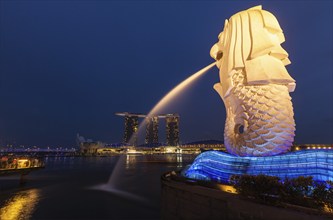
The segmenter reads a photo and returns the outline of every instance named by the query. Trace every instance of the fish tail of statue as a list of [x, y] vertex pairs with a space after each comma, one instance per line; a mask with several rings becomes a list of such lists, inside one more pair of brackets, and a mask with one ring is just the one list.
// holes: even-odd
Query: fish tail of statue
[[274, 84], [255, 86], [250, 86], [244, 85], [245, 75], [241, 70], [233, 75], [233, 82], [235, 86], [231, 90], [229, 96], [223, 99], [226, 107], [227, 116], [225, 124], [224, 137], [225, 148], [232, 154], [243, 156], [266, 156], [284, 153], [290, 150], [294, 139], [295, 125], [293, 114], [293, 108], [290, 95], [286, 86], [282, 85]]

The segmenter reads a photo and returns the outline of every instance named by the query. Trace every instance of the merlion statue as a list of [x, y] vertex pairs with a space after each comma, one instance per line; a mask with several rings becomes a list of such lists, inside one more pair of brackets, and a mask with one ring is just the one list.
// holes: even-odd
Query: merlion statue
[[225, 21], [224, 30], [218, 36], [218, 41], [211, 49], [211, 56], [216, 60], [216, 64], [220, 71], [220, 82], [215, 84], [214, 88], [221, 97], [225, 105], [227, 116], [225, 125], [224, 138], [226, 149], [232, 154], [242, 156], [267, 156], [280, 154], [288, 151], [291, 147], [294, 138], [295, 126], [293, 110], [291, 99], [289, 92], [293, 92], [296, 86], [295, 81], [288, 73], [284, 65], [290, 64], [288, 53], [279, 45], [285, 41], [284, 35], [275, 16], [268, 11], [262, 10], [262, 6], [257, 6], [244, 11], [240, 12], [232, 16], [230, 19]]

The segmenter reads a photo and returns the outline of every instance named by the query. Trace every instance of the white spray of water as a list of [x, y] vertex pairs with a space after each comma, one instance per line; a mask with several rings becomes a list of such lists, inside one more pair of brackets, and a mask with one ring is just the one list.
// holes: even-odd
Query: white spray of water
[[194, 74], [187, 78], [175, 87], [162, 98], [153, 108], [149, 113], [148, 116], [154, 115], [154, 114], [162, 109], [182, 91], [189, 86], [198, 79], [205, 73], [215, 65], [215, 62], [211, 64], [200, 70]]
[[119, 186], [115, 185], [117, 184], [117, 179], [121, 174], [121, 172], [124, 172], [125, 156], [126, 155], [120, 155], [120, 156], [110, 176], [107, 184], [111, 187], [117, 188]]
[[[184, 80], [165, 95], [152, 109], [148, 114], [146, 117], [148, 118], [153, 116], [157, 114], [159, 112], [178, 95], [185, 89], [192, 84], [202, 76], [217, 63], [215, 62], [205, 67]], [[138, 131], [139, 132], [141, 131], [145, 124], [145, 120], [141, 122], [139, 126]], [[132, 135], [131, 139], [130, 139], [129, 143], [133, 143], [133, 139], [135, 135]]]
[[120, 155], [120, 156], [111, 174], [107, 183], [105, 184], [101, 184], [88, 188], [94, 190], [99, 190], [108, 192], [126, 199], [133, 201], [135, 201], [149, 205], [151, 205], [148, 200], [140, 196], [131, 193], [126, 191], [120, 190], [118, 185], [116, 184], [119, 183], [119, 178], [124, 171], [125, 155]]
[[[133, 194], [128, 192], [124, 191], [118, 189], [117, 183], [121, 174], [123, 170], [124, 162], [125, 155], [121, 155], [118, 160], [110, 176], [109, 181], [105, 184], [98, 185], [90, 188], [90, 189], [106, 191], [125, 198], [136, 201], [147, 203], [148, 201], [142, 197]], [[215, 62], [214, 62], [190, 76], [175, 87], [162, 98], [153, 108], [148, 114], [147, 117], [153, 116], [162, 109], [179, 94], [186, 88], [189, 86], [215, 65]], [[141, 122], [138, 131], [143, 128], [144, 122]], [[130, 143], [132, 143], [132, 136]]]

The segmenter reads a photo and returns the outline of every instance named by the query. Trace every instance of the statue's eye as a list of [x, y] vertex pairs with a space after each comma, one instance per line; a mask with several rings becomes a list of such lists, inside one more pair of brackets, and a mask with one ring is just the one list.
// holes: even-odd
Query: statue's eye
[[216, 60], [220, 60], [223, 56], [223, 52], [222, 51], [218, 51], [216, 55]]

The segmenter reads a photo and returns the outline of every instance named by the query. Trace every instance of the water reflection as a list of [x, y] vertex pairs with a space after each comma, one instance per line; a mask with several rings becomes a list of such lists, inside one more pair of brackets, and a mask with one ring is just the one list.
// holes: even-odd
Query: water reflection
[[172, 166], [176, 165], [177, 168], [182, 168], [183, 166], [183, 162], [188, 163], [188, 161], [193, 159], [197, 156], [195, 155], [174, 154], [157, 154], [137, 155], [131, 155], [127, 154], [126, 156], [126, 160], [125, 164], [126, 170], [130, 169], [131, 168], [136, 168], [136, 167], [139, 163], [144, 164], [148, 166], [153, 163], [165, 164], [169, 164]]
[[119, 188], [121, 184], [121, 177], [124, 176], [124, 164], [126, 164], [126, 169], [128, 169], [131, 164], [136, 163], [135, 159], [136, 158], [129, 155], [121, 155], [118, 160], [110, 176], [109, 180], [106, 184], [102, 184], [91, 187], [89, 189], [105, 191], [121, 197], [132, 201], [136, 201], [147, 204], [149, 203], [149, 201], [142, 197], [129, 192], [124, 190], [120, 190]]
[[170, 166], [180, 168], [182, 168], [183, 164], [183, 154], [150, 154], [142, 155], [130, 154], [125, 155], [121, 155], [116, 163], [106, 184], [101, 184], [89, 187], [89, 189], [105, 191], [119, 196], [130, 200], [143, 202], [149, 204], [149, 200], [130, 191], [140, 191], [139, 187], [133, 182], [137, 183], [144, 180], [135, 178], [140, 175], [147, 175], [146, 178], [151, 178], [150, 171], [154, 170], [153, 166], [154, 167], [160, 166], [164, 164], [163, 166]]
[[131, 165], [133, 168], [137, 162], [137, 155], [133, 155], [127, 154], [126, 157], [126, 168], [127, 170], [131, 168]]
[[40, 199], [40, 191], [37, 189], [29, 189], [31, 190], [22, 191], [17, 193], [12, 197], [6, 201], [2, 208], [0, 210], [0, 219], [5, 220], [29, 219], [34, 211]]
[[165, 164], [169, 164], [173, 166], [176, 164], [177, 168], [181, 168], [183, 165], [183, 155], [181, 154], [155, 154], [139, 155], [135, 155], [127, 154], [126, 157], [125, 165], [126, 170], [128, 170], [132, 168], [136, 168], [137, 164], [145, 164], [148, 166], [154, 163]]
[[[173, 154], [155, 154], [151, 155], [123, 155], [107, 157], [67, 157], [65, 161], [63, 157], [52, 157], [46, 158], [46, 168], [29, 174], [28, 188], [24, 187], [17, 188], [17, 178], [9, 177], [6, 183], [0, 180], [0, 220], [15, 219], [160, 219], [160, 193], [161, 189], [160, 178], [163, 173], [173, 170], [177, 170], [184, 166], [192, 163], [196, 155], [185, 154], [181, 155]], [[112, 170], [112, 178], [109, 176]]]
[[183, 160], [182, 154], [177, 154], [177, 168], [182, 168], [182, 164]]

